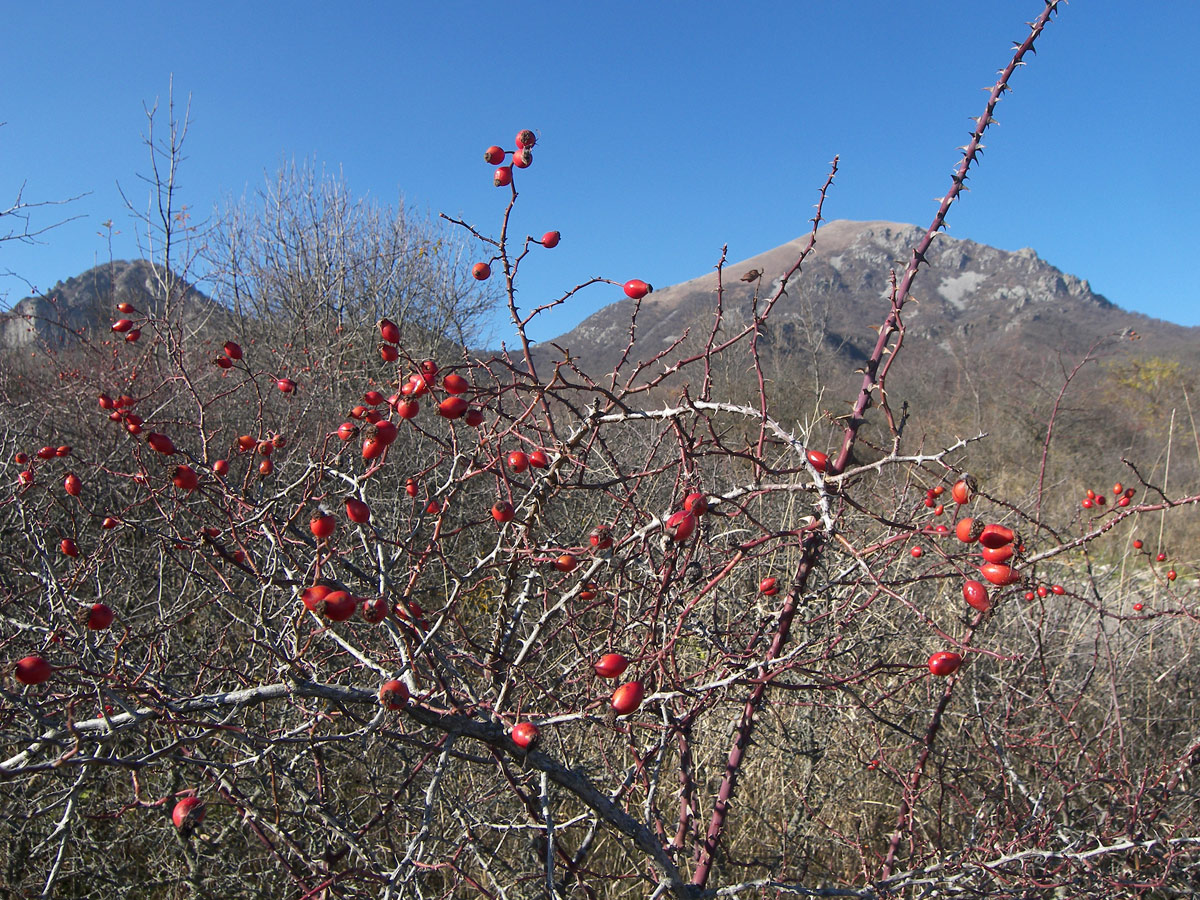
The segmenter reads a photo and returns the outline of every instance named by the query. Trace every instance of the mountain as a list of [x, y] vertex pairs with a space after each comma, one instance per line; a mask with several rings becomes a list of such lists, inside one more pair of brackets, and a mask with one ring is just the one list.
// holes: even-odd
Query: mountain
[[77, 276], [59, 282], [41, 296], [24, 298], [0, 318], [0, 349], [16, 349], [33, 344], [61, 347], [72, 343], [79, 333], [95, 330], [107, 330], [116, 316], [116, 304], [126, 301], [144, 313], [161, 314], [168, 302], [184, 304], [184, 321], [197, 325], [215, 315], [219, 317], [225, 314], [206, 295], [169, 272], [145, 260], [115, 261], [92, 268]]
[[[1156, 349], [1184, 350], [1196, 346], [1200, 328], [1187, 328], [1123, 310], [1092, 290], [1087, 281], [1060, 271], [1028, 248], [1010, 252], [942, 234], [934, 243], [912, 293], [919, 303], [905, 309], [906, 342], [928, 345], [909, 349], [909, 356], [931, 356], [936, 348], [948, 354], [1017, 348], [1055, 352], [1080, 352], [1099, 336], [1134, 329]], [[924, 232], [916, 226], [882, 221], [862, 222], [836, 220], [819, 228], [815, 250], [770, 316], [777, 333], [820, 328], [807, 339], [850, 360], [862, 359], [876, 337], [867, 327], [881, 323], [888, 309], [889, 273], [902, 274], [911, 251]], [[713, 272], [654, 292], [643, 301], [636, 325], [642, 355], [661, 349], [690, 329], [693, 336], [710, 333], [718, 278]], [[724, 266], [724, 305], [729, 322], [747, 321], [753, 296], [771, 296], [781, 276], [795, 263], [808, 240], [807, 235], [746, 260]], [[549, 342], [568, 349], [591, 374], [606, 370], [617, 361], [627, 341], [634, 301], [624, 300], [600, 310], [571, 331]], [[760, 269], [762, 279], [746, 284], [739, 276]], [[548, 347], [540, 351], [548, 360], [562, 355]]]

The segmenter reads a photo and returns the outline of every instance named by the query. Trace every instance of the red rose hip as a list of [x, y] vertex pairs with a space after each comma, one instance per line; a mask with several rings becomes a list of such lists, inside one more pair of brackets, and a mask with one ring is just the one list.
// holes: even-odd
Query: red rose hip
[[645, 696], [645, 690], [641, 681], [633, 681], [622, 685], [615, 690], [611, 698], [610, 706], [617, 715], [625, 715], [635, 712], [640, 706]]
[[983, 584], [975, 580], [968, 580], [963, 584], [962, 591], [964, 599], [973, 608], [981, 612], [986, 612], [990, 609], [991, 605], [987, 590]]
[[400, 680], [393, 679], [383, 682], [379, 690], [379, 701], [381, 705], [390, 710], [403, 710], [408, 704], [410, 693], [406, 684]]
[[86, 622], [86, 627], [90, 630], [103, 630], [108, 628], [114, 620], [115, 615], [112, 609], [103, 603], [96, 603], [87, 611]]
[[939, 651], [930, 656], [928, 662], [928, 669], [934, 676], [943, 677], [951, 675], [958, 670], [962, 662], [962, 657], [957, 653], [950, 651]]
[[337, 519], [333, 515], [320, 512], [315, 512], [310, 519], [310, 529], [314, 536], [319, 540], [325, 540], [332, 536], [336, 529], [337, 525]]
[[686, 510], [680, 510], [667, 519], [664, 528], [665, 532], [676, 542], [684, 542], [695, 532], [697, 521], [694, 514]]
[[46, 681], [52, 676], [52, 667], [44, 658], [34, 655], [20, 659], [15, 665], [15, 676], [20, 683], [27, 685], [35, 685]]
[[617, 678], [625, 672], [628, 666], [628, 661], [622, 654], [610, 653], [602, 656], [594, 665], [594, 671], [601, 678]]
[[194, 491], [200, 483], [200, 479], [196, 472], [191, 466], [176, 466], [174, 471], [170, 477], [170, 482], [181, 491]]
[[623, 290], [628, 297], [635, 300], [641, 299], [653, 291], [653, 287], [646, 282], [639, 279], [632, 279], [623, 284]]
[[204, 804], [197, 797], [184, 797], [175, 804], [172, 814], [172, 820], [175, 827], [181, 831], [189, 831], [203, 822], [206, 812]]
[[392, 344], [398, 344], [401, 336], [399, 327], [394, 322], [386, 318], [382, 318], [378, 323], [382, 339], [386, 342]]
[[538, 736], [538, 728], [532, 723], [524, 720], [513, 727], [511, 733], [511, 737], [514, 743], [519, 747], [526, 750], [530, 748], [536, 741]]
[[346, 505], [346, 509], [347, 517], [353, 522], [360, 524], [364, 524], [370, 521], [370, 510], [367, 504], [361, 500], [355, 497], [347, 498]]

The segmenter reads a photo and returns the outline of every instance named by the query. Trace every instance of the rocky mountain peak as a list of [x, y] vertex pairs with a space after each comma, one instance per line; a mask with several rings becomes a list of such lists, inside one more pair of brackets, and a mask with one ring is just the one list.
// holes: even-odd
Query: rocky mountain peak
[[170, 272], [146, 260], [116, 260], [95, 267], [58, 283], [41, 295], [24, 298], [0, 318], [0, 349], [10, 349], [42, 343], [57, 347], [70, 343], [80, 333], [108, 327], [114, 317], [117, 303], [127, 302], [144, 313], [162, 314], [168, 302], [182, 302], [191, 315], [210, 313], [214, 307], [205, 295]]

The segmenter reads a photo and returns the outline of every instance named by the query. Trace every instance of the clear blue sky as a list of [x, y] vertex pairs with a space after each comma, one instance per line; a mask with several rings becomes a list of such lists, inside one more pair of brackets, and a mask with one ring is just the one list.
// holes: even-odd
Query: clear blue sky
[[[199, 215], [261, 183], [287, 159], [310, 160], [342, 173], [354, 193], [462, 217], [486, 230], [497, 227], [504, 197], [492, 184], [481, 151], [529, 126], [541, 135], [533, 167], [523, 175], [515, 229], [526, 234], [561, 229], [563, 242], [526, 266], [521, 301], [542, 302], [592, 275], [672, 284], [708, 272], [726, 242], [734, 262], [803, 234], [829, 159], [841, 154], [841, 173], [827, 203], [826, 217], [928, 223], [989, 84], [1042, 6], [1041, 0], [837, 0], [723, 3], [607, 2], [439, 3], [6, 3], [7, 75], [0, 106], [0, 199], [6, 206], [24, 181], [27, 201], [91, 193], [68, 206], [35, 213], [35, 228], [68, 214], [85, 217], [46, 234], [39, 246], [0, 243], [1, 288], [0, 306], [108, 258], [101, 222], [116, 221], [115, 256], [135, 256], [134, 228], [116, 187], [145, 203], [144, 104], [166, 96], [172, 75], [177, 102], [190, 96], [192, 119], [181, 180], [183, 199]], [[1195, 91], [1200, 4], [1078, 0], [1064, 7], [1003, 104], [966, 202], [952, 213], [950, 234], [1010, 249], [1028, 246], [1124, 307], [1185, 324], [1200, 324], [1196, 276], [1200, 179]], [[614, 288], [594, 287], [535, 331], [536, 338], [554, 337], [620, 294]]]

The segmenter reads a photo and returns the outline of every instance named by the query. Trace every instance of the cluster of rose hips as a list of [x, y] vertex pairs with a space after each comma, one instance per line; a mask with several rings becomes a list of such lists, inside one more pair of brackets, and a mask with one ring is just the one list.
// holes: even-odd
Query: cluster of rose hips
[[[1013, 531], [1005, 526], [993, 523], [987, 524], [970, 517], [964, 517], [955, 524], [955, 536], [965, 544], [979, 544], [982, 558], [980, 573], [985, 580], [996, 586], [1008, 586], [1019, 581], [1022, 577], [1011, 563], [1015, 550], [1020, 549], [1015, 543], [1016, 537]], [[969, 480], [963, 478], [952, 486], [952, 497], [961, 507], [970, 501], [973, 489]], [[945, 510], [935, 502], [944, 492], [944, 488], [938, 486], [927, 491], [925, 506], [933, 506], [936, 515], [940, 515]], [[971, 605], [984, 613], [991, 607], [985, 592], [982, 598], [977, 590], [971, 590], [975, 603], [971, 597], [965, 597]], [[949, 534], [949, 527], [939, 525], [926, 531], [931, 534]], [[916, 546], [910, 552], [915, 559], [923, 555], [922, 547]], [[969, 580], [968, 585], [980, 583]]]
[[531, 468], [544, 469], [549, 466], [549, 459], [543, 450], [538, 449], [529, 453], [519, 450], [510, 451], [506, 458], [506, 463], [509, 469], [518, 474], [523, 473]]
[[[417, 601], [398, 601], [392, 608], [384, 597], [367, 597], [355, 596], [337, 585], [324, 580], [320, 580], [301, 591], [300, 599], [305, 609], [329, 621], [342, 622], [351, 618], [357, 610], [365, 623], [376, 625], [382, 623], [392, 612], [403, 626], [413, 630], [426, 624], [425, 611]], [[336, 530], [337, 520], [330, 513], [318, 512], [311, 518], [310, 527], [314, 535], [321, 541], [327, 540]]]
[[[533, 158], [532, 151], [537, 139], [533, 131], [524, 128], [515, 137], [516, 150], [508, 151], [497, 145], [492, 145], [485, 150], [484, 159], [488, 164], [497, 166], [493, 176], [494, 186], [501, 187], [511, 185], [513, 180], [513, 168], [527, 168], [532, 164]], [[487, 280], [491, 274], [491, 265], [487, 262], [477, 262], [472, 268], [472, 276], [479, 281]], [[539, 242], [546, 248], [555, 248], [561, 239], [560, 231], [547, 231]], [[506, 157], [511, 156], [510, 165], [502, 165]]]
[[[489, 165], [498, 166], [493, 175], [493, 184], [498, 187], [508, 186], [512, 183], [514, 167], [522, 169], [531, 166], [533, 159], [532, 150], [537, 140], [536, 135], [531, 130], [523, 129], [515, 137], [516, 150], [506, 151], [498, 145], [489, 146], [485, 151], [484, 158]], [[511, 155], [510, 165], [502, 165], [506, 157]]]
[[[995, 586], [1004, 587], [1020, 582], [1022, 576], [1012, 563], [1014, 553], [1018, 546], [1015, 533], [1006, 526], [995, 523], [986, 523], [971, 517], [964, 517], [955, 524], [955, 536], [964, 544], [978, 544], [982, 561], [979, 570], [983, 580]], [[961, 587], [965, 602], [980, 613], [987, 613], [992, 607], [992, 600], [984, 583], [975, 579], [967, 579]], [[951, 651], [938, 651], [930, 657], [927, 664], [932, 675], [944, 677], [953, 674], [962, 664], [961, 655]], [[970, 479], [965, 478], [956, 482], [951, 489], [951, 495], [958, 506], [965, 506], [971, 499], [974, 488]], [[935, 488], [927, 492], [925, 506], [935, 508], [935, 514], [941, 514], [942, 508], [935, 502], [945, 491]], [[920, 555], [918, 546], [912, 549], [914, 558]]]
[[1051, 594], [1062, 596], [1067, 592], [1061, 585], [1056, 584], [1048, 586], [1044, 584], [1039, 584], [1035, 590], [1027, 591], [1024, 596], [1026, 601], [1032, 601], [1036, 598], [1045, 598]]
[[[362, 455], [364, 460], [379, 460], [398, 436], [397, 425], [376, 407], [385, 407], [403, 420], [412, 420], [420, 411], [419, 399], [434, 390], [444, 391], [446, 395], [438, 404], [437, 411], [441, 417], [452, 420], [462, 418], [469, 427], [479, 427], [485, 418], [482, 409], [473, 406], [461, 395], [473, 389], [472, 385], [458, 373], [450, 373], [439, 379], [439, 367], [433, 360], [425, 360], [396, 393], [386, 398], [380, 392], [372, 390], [364, 394], [362, 403], [356, 405], [349, 413], [350, 420], [364, 421]], [[360, 434], [360, 427], [353, 421], [346, 421], [339, 426], [336, 433], [341, 440], [349, 442]], [[395, 328], [395, 324], [384, 318], [380, 323], [380, 329], [386, 341]]]
[[137, 315], [137, 311], [130, 303], [122, 302], [117, 305], [117, 311], [124, 315], [115, 321], [111, 327], [113, 333], [122, 335], [127, 343], [136, 343], [141, 335], [141, 329], [136, 327], [134, 321], [124, 316]]
[[[508, 453], [505, 460], [507, 466], [513, 473], [520, 474], [531, 469], [545, 469], [549, 467], [550, 461], [546, 453], [539, 448], [529, 453], [519, 450], [515, 450]], [[512, 521], [515, 516], [515, 508], [510, 501], [501, 499], [494, 504], [491, 511], [494, 520], [502, 524]], [[563, 557], [560, 556], [557, 567], [562, 571], [569, 571], [575, 567], [564, 568]]]
[[[995, 586], [1005, 587], [1018, 583], [1022, 576], [1012, 563], [1015, 551], [1022, 549], [1013, 531], [1005, 526], [993, 523], [985, 524], [973, 518], [965, 517], [956, 522], [955, 534], [962, 543], [979, 545], [982, 559], [980, 573], [983, 579]], [[968, 579], [962, 586], [963, 599], [974, 609], [982, 613], [988, 612], [992, 605], [987, 588], [980, 580]], [[938, 651], [928, 659], [928, 668], [933, 675], [943, 676], [953, 674], [962, 663], [961, 655], [950, 651]], [[954, 483], [951, 494], [958, 505], [965, 505], [972, 498], [973, 486], [967, 478]], [[1028, 601], [1053, 595], [1065, 595], [1064, 586], [1039, 584], [1035, 589], [1025, 592], [1024, 597]], [[1128, 506], [1135, 491], [1118, 483], [1112, 489], [1118, 506]], [[925, 505], [939, 515], [944, 511], [937, 501], [944, 491], [940, 487], [927, 490]], [[1089, 490], [1083, 506], [1104, 505], [1104, 496]], [[921, 547], [914, 547], [911, 552], [914, 557], [922, 556]], [[1133, 545], [1138, 551], [1143, 547], [1142, 540], [1134, 540]], [[1155, 559], [1160, 562], [1165, 561], [1166, 555], [1160, 552]], [[1172, 569], [1166, 576], [1173, 581], [1177, 574]], [[1143, 604], [1135, 602], [1134, 611], [1140, 611]]]
[[[20, 451], [13, 455], [15, 465], [25, 467], [18, 475], [18, 482], [24, 488], [30, 487], [35, 482], [37, 463], [26, 452]], [[71, 456], [72, 448], [66, 444], [61, 446], [44, 446], [34, 454], [34, 458], [43, 462]], [[72, 471], [68, 471], [64, 478], [63, 489], [70, 496], [79, 498], [83, 491], [83, 481]], [[79, 548], [72, 538], [62, 538], [59, 544], [59, 550], [63, 555], [74, 558], [79, 556]], [[106, 524], [105, 527], [114, 527]]]
[[[362, 435], [362, 458], [378, 466], [383, 463], [387, 449], [398, 437], [397, 424], [388, 417], [393, 413], [401, 420], [412, 420], [420, 411], [420, 398], [439, 392], [446, 394], [437, 405], [438, 415], [449, 420], [462, 419], [469, 427], [479, 427], [484, 421], [484, 409], [472, 405], [463, 395], [473, 391], [475, 387], [465, 378], [454, 371], [443, 375], [435, 361], [428, 359], [420, 363], [395, 394], [389, 397], [376, 390], [368, 390], [349, 413], [349, 420], [339, 426], [336, 433], [346, 443]], [[346, 621], [358, 608], [367, 622], [377, 623], [387, 616], [389, 610], [381, 599], [352, 597], [349, 593], [326, 584], [317, 584], [307, 588], [300, 598], [307, 609], [331, 621]], [[549, 458], [542, 449], [529, 452], [514, 449], [504, 460], [511, 472], [520, 473], [532, 468], [543, 469], [549, 467]], [[328, 541], [337, 530], [338, 517], [322, 507], [310, 517], [309, 528], [318, 542]], [[379, 321], [384, 360], [399, 359], [400, 330], [395, 323], [386, 318]], [[371, 511], [364, 499], [352, 495], [346, 501], [346, 517], [355, 524], [369, 524]], [[516, 512], [508, 501], [499, 501], [493, 506], [492, 515], [499, 522], [509, 522]], [[410, 604], [397, 604], [396, 613], [402, 619], [420, 620], [422, 613]], [[565, 552], [553, 562], [561, 572], [575, 567], [575, 557]], [[416, 478], [406, 479], [405, 490], [411, 498], [420, 492]], [[437, 515], [443, 506], [432, 498], [425, 507], [426, 514]]]
[[[1132, 487], [1125, 487], [1119, 481], [1112, 486], [1115, 507], [1128, 507], [1137, 491]], [[1102, 491], [1098, 492], [1092, 489], [1087, 489], [1084, 497], [1081, 501], [1081, 506], [1086, 509], [1097, 508], [1105, 506], [1107, 501], [1106, 494]]]
[[125, 394], [120, 395], [115, 399], [105, 393], [101, 393], [98, 399], [99, 407], [109, 413], [109, 419], [115, 423], [120, 423], [129, 434], [135, 436], [140, 435], [144, 421], [140, 416], [131, 410], [136, 403], [135, 399]]
[[[302, 591], [301, 600], [306, 609], [331, 621], [338, 622], [347, 621], [358, 610], [363, 620], [370, 624], [379, 624], [387, 618], [390, 610], [386, 599], [382, 597], [372, 597], [368, 598], [353, 596], [349, 592], [324, 583], [317, 583]], [[414, 621], [422, 617], [411, 604], [398, 603], [395, 610], [399, 619]], [[312, 522], [313, 534], [321, 534], [318, 519], [315, 515]], [[323, 535], [323, 540], [333, 533], [332, 525]]]
[[[257, 438], [248, 434], [240, 435], [236, 441], [238, 452], [245, 454], [255, 454], [260, 457], [257, 467], [259, 474], [264, 477], [271, 475], [274, 470], [273, 456], [276, 450], [283, 449], [287, 444], [285, 436], [277, 433], [265, 438]], [[212, 466], [213, 473], [219, 477], [223, 477], [229, 473], [229, 464], [227, 460], [219, 459]]]
[[[538, 141], [535, 133], [527, 128], [519, 131], [514, 140], [516, 150], [507, 151], [498, 145], [491, 145], [484, 151], [484, 161], [490, 165], [497, 166], [493, 174], [493, 184], [497, 187], [510, 186], [513, 182], [513, 168], [523, 169], [529, 167], [533, 160], [532, 149]], [[624, 283], [623, 288], [626, 295], [632, 299], [639, 300], [653, 291], [652, 285], [640, 279], [632, 279]], [[489, 278], [492, 272], [490, 263], [481, 261], [474, 264], [472, 268], [472, 275], [476, 280], [483, 281]], [[547, 231], [537, 243], [547, 248], [555, 248], [561, 240], [561, 233], [557, 231]], [[503, 165], [506, 158], [512, 156], [509, 165]]]
[[709, 504], [706, 494], [695, 492], [689, 494], [684, 500], [682, 508], [671, 515], [665, 522], [664, 531], [673, 541], [681, 543], [687, 540], [694, 532], [698, 524], [698, 518], [708, 512]]
[[[924, 508], [932, 510], [934, 516], [942, 516], [946, 510], [942, 498], [946, 490], [944, 485], [937, 485], [927, 490], [923, 503]], [[974, 489], [973, 479], [969, 476], [955, 482], [951, 489], [951, 497], [957, 505], [962, 506], [968, 503], [973, 495]], [[944, 534], [950, 530], [944, 526], [938, 526], [937, 533]]]
[[1005, 526], [994, 523], [984, 524], [978, 520], [966, 517], [956, 523], [955, 533], [959, 540], [968, 544], [978, 543], [982, 560], [980, 573], [984, 579], [994, 585], [1004, 587], [1020, 582], [1022, 576], [1012, 564], [1014, 553], [1018, 548], [1015, 544], [1015, 533]]
[[945, 487], [941, 484], [927, 490], [923, 504], [925, 508], [933, 510], [933, 515], [941, 517], [944, 513], [944, 505], [940, 499], [945, 491]]
[[[34, 458], [43, 462], [59, 458], [69, 457], [73, 448], [67, 445], [57, 447], [49, 446], [42, 447], [34, 454], [33, 458], [27, 453], [20, 451], [14, 454], [13, 460], [16, 465], [24, 467], [18, 475], [18, 480], [21, 486], [26, 487], [33, 484], [36, 476], [36, 470], [38, 463], [34, 462]], [[68, 473], [64, 482], [64, 487], [67, 493], [78, 498], [82, 492], [82, 483], [74, 473]]]
[[243, 351], [239, 344], [231, 340], [225, 342], [222, 349], [222, 354], [213, 359], [214, 364], [220, 368], [225, 369], [229, 369], [233, 367], [236, 362], [243, 359]]

